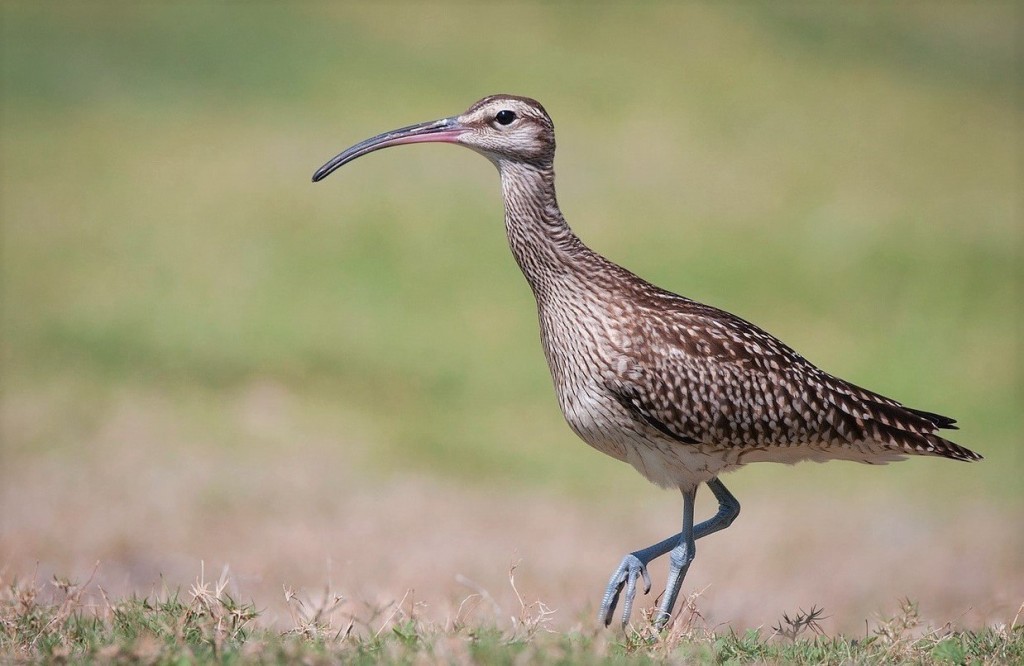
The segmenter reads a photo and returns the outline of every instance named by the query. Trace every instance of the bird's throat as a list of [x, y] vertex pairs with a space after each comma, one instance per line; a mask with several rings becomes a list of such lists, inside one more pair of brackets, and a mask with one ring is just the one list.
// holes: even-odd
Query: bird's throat
[[506, 232], [510, 248], [525, 277], [538, 297], [561, 281], [575, 264], [581, 252], [588, 252], [582, 243], [569, 227], [558, 206], [555, 191], [553, 169], [520, 163], [499, 164], [504, 201]]

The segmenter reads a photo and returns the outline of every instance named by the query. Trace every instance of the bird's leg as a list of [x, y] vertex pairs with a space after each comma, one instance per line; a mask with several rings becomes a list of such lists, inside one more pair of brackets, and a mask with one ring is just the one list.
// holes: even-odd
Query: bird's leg
[[670, 564], [668, 580], [662, 602], [655, 619], [655, 628], [659, 630], [664, 627], [669, 619], [689, 566], [696, 555], [694, 529], [694, 509], [696, 489], [683, 491], [683, 523], [678, 544], [669, 552]]
[[[644, 594], [650, 593], [651, 582], [646, 567], [650, 562], [670, 551], [681, 543], [684, 534], [681, 532], [653, 545], [627, 555], [612, 576], [603, 598], [598, 619], [608, 626], [611, 622], [620, 594], [625, 591], [623, 606], [622, 621], [623, 627], [628, 623], [635, 595], [637, 580], [642, 577], [645, 584]], [[740, 504], [718, 479], [714, 478], [707, 483], [719, 503], [719, 508], [715, 516], [693, 527], [693, 539], [696, 540], [728, 527], [739, 513]]]
[[612, 575], [603, 598], [599, 613], [599, 620], [606, 626], [610, 625], [620, 594], [625, 591], [623, 604], [622, 623], [626, 627], [630, 616], [635, 596], [637, 579], [642, 577], [644, 581], [644, 595], [648, 594], [651, 587], [651, 579], [646, 567], [648, 563], [671, 550], [679, 541], [679, 535], [677, 534], [651, 546], [626, 555], [617, 569]]
[[741, 506], [736, 499], [716, 477], [707, 483], [719, 503], [719, 509], [715, 516], [694, 527], [693, 518], [695, 491], [683, 492], [684, 505], [683, 510], [683, 527], [678, 544], [670, 553], [670, 567], [668, 581], [662, 603], [655, 620], [655, 628], [661, 630], [670, 619], [673, 608], [689, 566], [696, 554], [695, 543], [696, 539], [721, 530], [729, 526], [738, 515]]
[[741, 506], [738, 501], [717, 477], [706, 482], [719, 504], [719, 509], [713, 517], [699, 524], [694, 527], [694, 538], [698, 539], [729, 527], [739, 514]]

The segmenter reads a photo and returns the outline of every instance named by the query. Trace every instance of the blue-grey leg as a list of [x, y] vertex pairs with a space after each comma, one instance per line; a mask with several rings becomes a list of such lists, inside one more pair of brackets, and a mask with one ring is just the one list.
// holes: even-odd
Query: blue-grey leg
[[668, 580], [662, 602], [654, 622], [655, 628], [659, 630], [665, 626], [669, 619], [689, 566], [695, 557], [696, 553], [694, 531], [694, 508], [696, 492], [695, 488], [683, 492], [683, 523], [678, 544], [669, 552], [670, 564]]
[[[622, 620], [623, 627], [627, 624], [630, 617], [635, 596], [637, 580], [643, 578], [645, 586], [644, 594], [650, 593], [651, 581], [646, 567], [650, 562], [682, 545], [684, 533], [680, 532], [658, 543], [627, 555], [612, 576], [604, 595], [598, 617], [606, 626], [610, 624], [620, 595], [624, 592]], [[726, 528], [735, 520], [740, 510], [740, 504], [719, 479], [715, 478], [706, 483], [719, 502], [719, 508], [715, 516], [692, 527], [692, 537], [693, 541]], [[667, 607], [670, 614], [675, 597]], [[684, 492], [684, 524], [686, 496]], [[682, 576], [678, 576], [678, 582], [681, 587]], [[665, 608], [668, 589], [662, 607]], [[661, 620], [662, 613], [660, 612], [657, 620]]]

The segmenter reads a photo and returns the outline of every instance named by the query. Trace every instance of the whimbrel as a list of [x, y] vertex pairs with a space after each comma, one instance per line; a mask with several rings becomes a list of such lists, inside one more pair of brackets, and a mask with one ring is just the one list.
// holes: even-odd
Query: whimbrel
[[[312, 176], [315, 183], [356, 158], [385, 147], [422, 142], [448, 142], [468, 147], [488, 158], [500, 173], [505, 209], [505, 227], [510, 249], [536, 297], [542, 344], [563, 416], [576, 434], [592, 447], [632, 466], [653, 483], [683, 493], [682, 531], [653, 545], [627, 554], [611, 577], [600, 606], [599, 619], [610, 625], [620, 596], [623, 600], [622, 624], [628, 623], [639, 580], [650, 592], [649, 562], [668, 553], [670, 562], [667, 586], [654, 621], [659, 629], [669, 620], [686, 572], [695, 555], [695, 540], [728, 527], [739, 513], [740, 505], [718, 477], [747, 463], [847, 460], [877, 465], [919, 454], [973, 462], [982, 456], [941, 437], [939, 429], [956, 429], [954, 419], [909, 407], [824, 372], [776, 338], [739, 317], [654, 286], [587, 247], [568, 226], [556, 202], [553, 165], [555, 145], [553, 122], [536, 100], [507, 94], [485, 97], [459, 115], [397, 129], [360, 142], [331, 159]], [[720, 503], [713, 517], [694, 525], [694, 495], [703, 482]]]

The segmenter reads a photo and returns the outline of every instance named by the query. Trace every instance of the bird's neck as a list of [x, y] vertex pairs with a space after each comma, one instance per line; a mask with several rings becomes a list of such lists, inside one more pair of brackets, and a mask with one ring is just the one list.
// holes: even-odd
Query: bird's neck
[[504, 199], [506, 232], [511, 251], [535, 294], [538, 298], [556, 288], [580, 263], [593, 254], [570, 229], [557, 204], [554, 182], [554, 172], [550, 165], [543, 166], [507, 162], [498, 165], [501, 178]]

